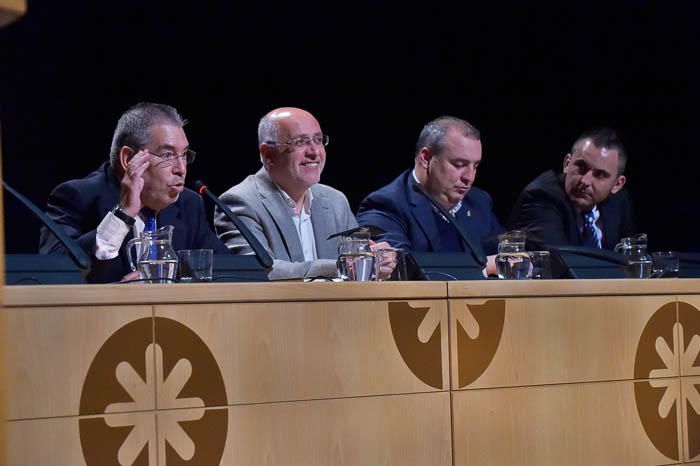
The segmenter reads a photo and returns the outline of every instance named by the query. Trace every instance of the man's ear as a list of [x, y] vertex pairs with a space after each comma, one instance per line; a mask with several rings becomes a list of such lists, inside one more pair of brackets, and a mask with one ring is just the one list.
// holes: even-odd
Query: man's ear
[[616, 179], [616, 180], [611, 191], [612, 194], [619, 192], [624, 186], [626, 182], [626, 178], [623, 174]]
[[119, 164], [122, 170], [122, 172], [126, 172], [126, 170], [128, 163], [134, 155], [134, 151], [128, 146], [122, 146], [119, 152]]
[[567, 153], [563, 161], [563, 172], [566, 173], [567, 169], [572, 157], [571, 153]]
[[274, 156], [276, 152], [275, 150], [275, 146], [266, 143], [262, 143], [259, 147], [260, 155], [262, 163], [266, 166], [274, 164]]
[[428, 168], [429, 163], [433, 156], [431, 152], [427, 147], [423, 147], [419, 152], [418, 157], [417, 159], [419, 164], [423, 169], [427, 170]]

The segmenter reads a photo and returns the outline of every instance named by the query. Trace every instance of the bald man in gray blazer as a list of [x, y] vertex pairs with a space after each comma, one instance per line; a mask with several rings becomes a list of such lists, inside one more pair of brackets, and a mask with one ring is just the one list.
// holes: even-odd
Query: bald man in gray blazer
[[[249, 228], [274, 259], [273, 270], [269, 277], [273, 279], [303, 277], [335, 276], [336, 270], [336, 261], [338, 254], [338, 238], [327, 240], [329, 235], [356, 227], [357, 223], [346, 198], [341, 192], [323, 184], [316, 184], [310, 188], [312, 199], [310, 206], [310, 218], [313, 229], [317, 259], [306, 260], [297, 228], [290, 213], [290, 206], [265, 169], [261, 168], [256, 174], [248, 176], [244, 181], [225, 192], [220, 198]], [[217, 209], [215, 216], [215, 226], [220, 238], [234, 254], [252, 254], [252, 250], [247, 242], [224, 214]]]
[[[309, 112], [296, 108], [280, 108], [270, 112], [261, 119], [258, 131], [260, 155], [264, 167], [224, 193], [220, 198], [249, 228], [274, 259], [273, 270], [269, 275], [271, 279], [336, 276], [336, 262], [338, 254], [338, 238], [327, 240], [330, 235], [356, 227], [357, 223], [346, 198], [340, 191], [319, 183], [326, 157], [325, 147], [329, 140], [321, 131], [319, 123]], [[217, 234], [234, 254], [251, 254], [251, 248], [227, 217], [217, 208], [214, 221]]]

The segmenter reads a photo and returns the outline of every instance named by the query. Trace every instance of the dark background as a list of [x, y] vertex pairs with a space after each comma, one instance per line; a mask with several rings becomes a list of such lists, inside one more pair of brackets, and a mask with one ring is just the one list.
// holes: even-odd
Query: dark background
[[[346, 192], [354, 210], [365, 194], [385, 184], [412, 164], [415, 140], [424, 123], [444, 113], [465, 118], [481, 130], [485, 156], [475, 184], [492, 193], [498, 217], [505, 222], [518, 192], [542, 170], [559, 167], [576, 136], [589, 127], [612, 126], [622, 134], [630, 155], [627, 174], [639, 230], [649, 232], [652, 249], [698, 250], [697, 178], [699, 50], [698, 2], [569, 2], [565, 5], [551, 3], [442, 1], [410, 3], [293, 1], [279, 2], [187, 1], [183, 2], [31, 0], [24, 18], [0, 31], [0, 103], [4, 179], [43, 207], [50, 190], [61, 181], [83, 177], [106, 159], [117, 117], [133, 103], [144, 100], [174, 104], [190, 122], [186, 133], [199, 158], [189, 169], [188, 179], [204, 178], [214, 192], [222, 192], [259, 168], [256, 140], [257, 120], [277, 106], [300, 106], [314, 113], [331, 139], [323, 182]], [[35, 251], [39, 224], [5, 195], [7, 252]]]

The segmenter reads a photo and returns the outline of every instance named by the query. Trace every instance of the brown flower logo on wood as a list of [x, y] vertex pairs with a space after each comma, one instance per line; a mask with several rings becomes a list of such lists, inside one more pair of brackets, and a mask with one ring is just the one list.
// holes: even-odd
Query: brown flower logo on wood
[[642, 425], [648, 437], [659, 451], [669, 458], [679, 461], [684, 457], [688, 460], [700, 459], [700, 379], [692, 376], [700, 376], [700, 310], [685, 302], [678, 302], [678, 306], [673, 302], [663, 306], [654, 313], [643, 330], [636, 352], [634, 374], [635, 379], [650, 379], [634, 382], [634, 390], [637, 409]]
[[458, 388], [463, 388], [478, 379], [488, 367], [493, 359], [500, 343], [505, 319], [505, 300], [490, 300], [482, 304], [467, 304], [466, 310], [455, 310], [458, 381]]
[[222, 376], [217, 363], [208, 347], [191, 329], [174, 320], [156, 317], [139, 319], [124, 326], [107, 339], [95, 356], [86, 376], [81, 396], [80, 411], [81, 416], [94, 415], [78, 421], [84, 458], [88, 466], [173, 465], [206, 465], [219, 464], [225, 447], [228, 423], [227, 400]]
[[443, 375], [441, 344], [441, 325], [439, 312], [428, 307], [413, 308], [406, 302], [388, 302], [390, 324], [395, 343], [402, 358], [413, 374], [426, 384], [438, 389], [443, 389]]

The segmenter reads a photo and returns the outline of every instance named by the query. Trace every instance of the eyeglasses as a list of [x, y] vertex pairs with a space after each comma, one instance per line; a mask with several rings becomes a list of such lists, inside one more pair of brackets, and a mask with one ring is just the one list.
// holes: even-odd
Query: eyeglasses
[[178, 154], [174, 152], [170, 151], [166, 151], [161, 154], [159, 154], [149, 151], [149, 153], [161, 159], [155, 166], [161, 168], [172, 166], [178, 158], [183, 158], [186, 160], [186, 164], [190, 164], [195, 160], [196, 154], [193, 150], [187, 149], [182, 154]]
[[325, 134], [318, 134], [311, 137], [305, 136], [301, 136], [293, 138], [288, 141], [284, 142], [270, 141], [266, 141], [266, 144], [273, 145], [285, 145], [290, 147], [296, 149], [302, 148], [312, 143], [315, 145], [320, 146], [320, 145], [327, 146], [329, 143], [329, 136]]

